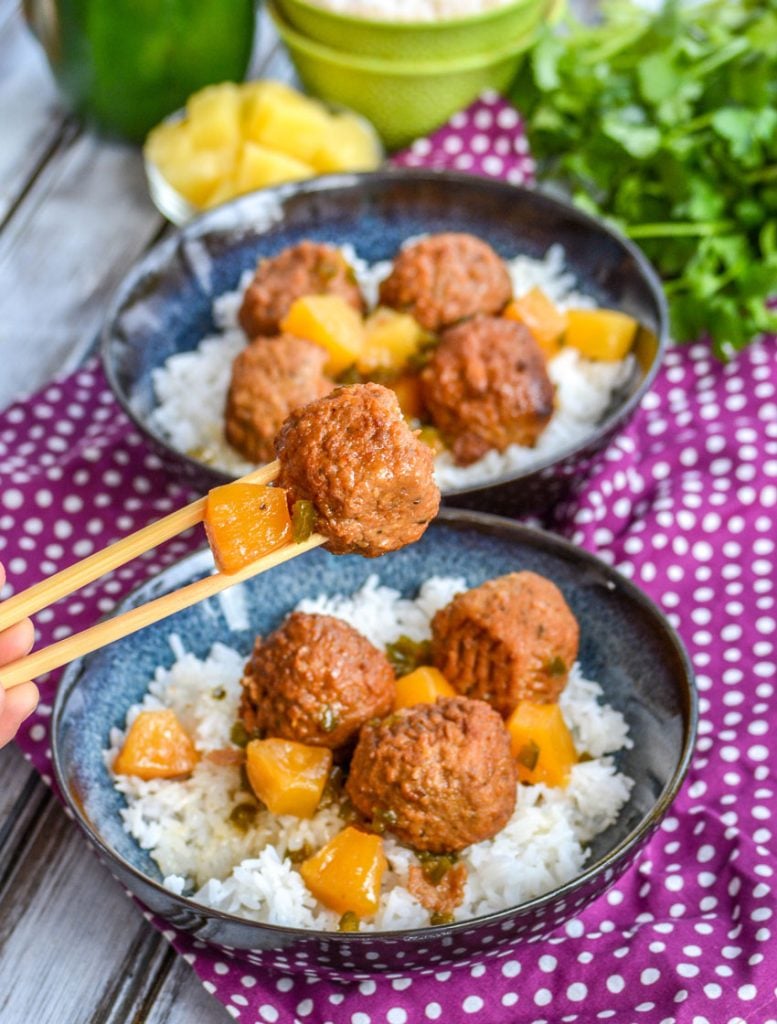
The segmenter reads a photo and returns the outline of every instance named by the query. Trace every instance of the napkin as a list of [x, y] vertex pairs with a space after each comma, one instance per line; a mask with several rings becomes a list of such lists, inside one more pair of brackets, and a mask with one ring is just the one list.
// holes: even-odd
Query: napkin
[[[701, 715], [699, 737], [688, 779], [658, 831], [629, 871], [602, 897], [546, 940], [517, 946], [475, 966], [341, 984], [268, 972], [206, 946], [158, 920], [153, 921], [234, 1019], [244, 1022], [403, 1024], [438, 1020], [447, 1024], [539, 1024], [612, 1020], [617, 1024], [762, 1024], [777, 1020], [777, 946], [774, 941], [775, 781], [768, 734], [777, 726], [775, 702], [775, 510], [777, 503], [777, 345], [772, 337], [752, 345], [726, 366], [714, 360], [706, 343], [670, 349], [654, 385], [629, 424], [603, 453], [574, 500], [557, 509], [549, 525], [630, 577], [660, 605], [689, 648], [697, 674]], [[192, 497], [167, 472], [119, 409], [96, 362], [0, 414], [0, 551], [13, 589], [21, 589], [164, 514]], [[488, 94], [428, 139], [420, 140], [396, 159], [403, 165], [447, 167], [528, 182], [534, 170], [519, 116], [504, 100]], [[132, 564], [37, 616], [40, 644], [50, 643], [93, 623], [136, 585], [201, 544], [201, 533], [170, 541], [160, 552]], [[52, 782], [48, 732], [57, 676], [43, 681], [41, 705], [19, 734], [18, 744], [47, 782]]]

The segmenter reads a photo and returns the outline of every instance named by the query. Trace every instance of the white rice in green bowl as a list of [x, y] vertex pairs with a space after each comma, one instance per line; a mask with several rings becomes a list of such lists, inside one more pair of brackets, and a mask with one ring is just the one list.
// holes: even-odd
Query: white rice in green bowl
[[[336, 802], [320, 808], [310, 820], [260, 811], [246, 828], [238, 827], [229, 817], [246, 798], [238, 766], [214, 764], [203, 755], [189, 779], [144, 781], [130, 776], [114, 776], [115, 786], [126, 797], [123, 826], [156, 861], [168, 889], [203, 905], [257, 922], [320, 930], [337, 930], [340, 916], [318, 903], [307, 889], [296, 866], [295, 851], [316, 850], [345, 827]], [[566, 788], [519, 784], [515, 811], [505, 827], [493, 838], [468, 847], [458, 856], [468, 872], [463, 901], [453, 913], [457, 922], [515, 906], [559, 887], [582, 873], [588, 856], [587, 843], [615, 822], [629, 795], [634, 781], [617, 770], [613, 755], [631, 745], [623, 715], [602, 701], [602, 687], [584, 677], [576, 663], [559, 703], [579, 754], [586, 757], [573, 767]], [[178, 636], [170, 638], [176, 661], [169, 669], [158, 669], [143, 702], [128, 709], [126, 729], [141, 710], [172, 708], [201, 754], [231, 746], [231, 729], [237, 718], [244, 656], [223, 644], [215, 644], [204, 660], [187, 653]], [[418, 641], [429, 638], [432, 615], [466, 587], [462, 579], [436, 576], [427, 580], [414, 600], [405, 599], [372, 576], [357, 593], [301, 601], [298, 610], [334, 615], [347, 621], [380, 648], [404, 635]], [[363, 931], [420, 928], [429, 925], [429, 913], [407, 889], [410, 867], [421, 864], [415, 854], [386, 833], [382, 847], [387, 860], [377, 915], [360, 923]], [[123, 743], [125, 732], [114, 728], [105, 758], [109, 771]]]
[[[246, 337], [237, 320], [243, 294], [254, 274], [248, 270], [236, 291], [219, 296], [212, 305], [216, 332], [202, 339], [196, 349], [171, 356], [163, 366], [154, 370], [152, 377], [157, 403], [149, 422], [175, 449], [236, 478], [257, 468], [229, 445], [224, 436], [224, 414], [234, 358], [246, 347]], [[502, 452], [492, 450], [468, 466], [457, 466], [447, 450], [435, 458], [435, 477], [443, 492], [484, 484], [505, 475], [524, 472], [584, 442], [594, 431], [617, 394], [631, 381], [637, 369], [633, 354], [616, 361], [590, 360], [572, 348], [565, 348], [547, 363], [547, 371], [556, 391], [555, 412], [533, 448], [514, 444]], [[566, 265], [563, 247], [553, 245], [542, 260], [520, 255], [506, 261], [516, 299], [538, 286], [562, 312], [572, 308], [595, 308], [595, 298], [580, 291], [574, 275]], [[391, 271], [391, 262], [366, 263], [351, 246], [343, 246], [343, 254], [353, 268], [369, 308], [376, 306], [379, 284]]]
[[361, 19], [392, 22], [423, 23], [444, 22], [484, 14], [492, 10], [510, 6], [515, 0], [306, 0], [312, 5], [337, 14]]

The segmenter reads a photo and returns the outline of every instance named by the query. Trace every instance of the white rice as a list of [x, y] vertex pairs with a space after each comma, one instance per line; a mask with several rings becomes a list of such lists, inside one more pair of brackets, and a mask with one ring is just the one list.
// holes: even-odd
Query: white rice
[[[238, 768], [214, 765], [203, 757], [188, 780], [147, 780], [115, 775], [116, 788], [126, 796], [127, 806], [122, 812], [124, 827], [152, 855], [172, 892], [192, 894], [194, 901], [253, 920], [313, 929], [335, 929], [339, 917], [313, 899], [285, 852], [321, 846], [345, 825], [332, 805], [307, 820], [261, 812], [245, 833], [228, 822], [231, 811], [245, 799]], [[629, 796], [633, 781], [616, 770], [611, 755], [631, 744], [622, 714], [599, 702], [603, 692], [597, 683], [585, 679], [576, 663], [560, 702], [578, 751], [591, 757], [573, 768], [567, 788], [518, 785], [516, 810], [497, 837], [467, 848], [460, 857], [468, 871], [464, 900], [454, 914], [460, 921], [518, 904], [551, 890], [580, 874], [587, 858], [586, 843], [614, 822]], [[127, 728], [140, 710], [166, 706], [173, 709], [201, 752], [230, 746], [230, 729], [237, 716], [243, 656], [222, 644], [215, 644], [207, 658], [199, 659], [184, 650], [178, 637], [170, 638], [176, 660], [170, 669], [158, 669], [143, 703], [128, 710]], [[463, 579], [439, 577], [428, 579], [415, 600], [407, 600], [372, 576], [360, 591], [350, 596], [321, 597], [301, 602], [300, 609], [340, 616], [381, 647], [404, 633], [418, 640], [429, 637], [431, 616], [465, 587]], [[430, 916], [405, 887], [410, 866], [419, 863], [413, 853], [386, 835], [383, 848], [388, 861], [378, 914], [361, 925], [364, 930], [425, 927]], [[114, 728], [105, 760], [110, 769], [123, 742], [124, 732]]]
[[310, 0], [314, 5], [336, 13], [371, 20], [398, 22], [440, 22], [475, 15], [510, 4], [514, 0]]
[[[255, 467], [228, 445], [224, 437], [224, 411], [233, 360], [244, 348], [247, 340], [237, 320], [243, 293], [253, 275], [249, 270], [242, 278], [238, 290], [216, 298], [213, 308], [217, 332], [203, 339], [195, 350], [172, 356], [152, 374], [158, 404], [149, 420], [175, 448], [229, 474], [243, 475]], [[505, 474], [523, 471], [583, 441], [601, 419], [613, 397], [630, 379], [635, 369], [633, 356], [614, 362], [588, 360], [573, 349], [566, 349], [548, 363], [548, 372], [556, 388], [556, 410], [534, 448], [512, 445], [503, 452], [492, 451], [467, 467], [456, 466], [448, 452], [436, 457], [437, 484], [444, 491], [486, 482]], [[574, 307], [595, 307], [594, 298], [577, 290], [576, 279], [566, 266], [563, 247], [554, 244], [541, 260], [520, 256], [507, 261], [516, 298], [538, 285], [562, 310]], [[377, 304], [378, 284], [391, 270], [390, 260], [370, 265], [358, 256], [352, 246], [342, 246], [343, 253], [353, 267], [370, 308]]]

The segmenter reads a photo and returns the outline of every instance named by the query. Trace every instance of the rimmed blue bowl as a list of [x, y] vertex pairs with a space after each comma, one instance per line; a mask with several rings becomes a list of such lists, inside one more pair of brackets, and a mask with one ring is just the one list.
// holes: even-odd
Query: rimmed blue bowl
[[254, 268], [257, 260], [307, 238], [339, 245], [352, 242], [360, 256], [371, 262], [392, 258], [405, 239], [425, 233], [462, 230], [484, 238], [505, 258], [521, 254], [542, 258], [552, 244], [562, 244], [571, 270], [601, 305], [624, 311], [642, 324], [634, 343], [635, 371], [588, 436], [521, 472], [511, 472], [480, 484], [444, 491], [447, 504], [510, 514], [547, 511], [585, 473], [598, 453], [633, 414], [659, 368], [668, 336], [666, 303], [657, 276], [642, 253], [620, 234], [569, 204], [540, 192], [492, 180], [445, 172], [394, 170], [373, 173], [330, 176], [260, 191], [238, 198], [197, 218], [151, 250], [128, 275], [114, 297], [103, 326], [101, 353], [107, 377], [116, 397], [171, 470], [203, 491], [232, 478], [177, 449], [148, 421], [157, 403], [151, 373], [173, 354], [194, 349], [214, 328], [212, 305], [214, 297], [237, 288], [243, 271]]
[[[679, 789], [690, 760], [697, 723], [697, 699], [690, 662], [678, 638], [656, 607], [629, 581], [591, 555], [554, 536], [494, 516], [445, 510], [419, 543], [373, 562], [354, 556], [333, 557], [319, 548], [243, 585], [251, 629], [232, 629], [219, 599], [207, 601], [70, 665], [60, 686], [53, 714], [52, 746], [58, 781], [75, 817], [114, 874], [155, 913], [203, 941], [241, 951], [249, 960], [269, 968], [349, 980], [375, 972], [433, 971], [447, 965], [478, 962], [517, 942], [542, 937], [584, 908], [621, 875], [655, 830]], [[464, 575], [470, 585], [521, 568], [548, 575], [561, 588], [581, 626], [580, 662], [586, 675], [602, 683], [606, 700], [625, 715], [635, 746], [618, 754], [618, 767], [636, 781], [618, 821], [593, 841], [586, 870], [566, 885], [523, 905], [449, 926], [398, 932], [325, 933], [254, 923], [200, 905], [166, 890], [154, 862], [122, 828], [119, 813], [124, 798], [115, 791], [102, 759], [111, 727], [122, 725], [128, 706], [140, 700], [157, 665], [171, 665], [170, 633], [177, 632], [192, 652], [202, 657], [218, 639], [248, 654], [255, 634], [269, 631], [306, 595], [355, 591], [373, 573], [406, 595], [413, 595], [429, 575]], [[211, 564], [208, 551], [184, 559], [135, 592], [123, 607], [134, 607], [203, 575]]]

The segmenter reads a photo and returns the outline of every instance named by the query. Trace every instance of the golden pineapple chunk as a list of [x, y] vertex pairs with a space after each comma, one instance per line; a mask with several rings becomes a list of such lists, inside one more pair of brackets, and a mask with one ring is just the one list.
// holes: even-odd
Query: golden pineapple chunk
[[368, 122], [357, 116], [349, 113], [340, 113], [330, 117], [327, 135], [323, 142], [310, 159], [317, 170], [323, 173], [347, 170], [356, 171], [367, 171], [376, 169], [380, 165], [383, 154], [375, 133]]
[[368, 374], [378, 369], [397, 371], [402, 370], [410, 359], [419, 349], [429, 336], [411, 315], [379, 306], [365, 321], [365, 336], [364, 345], [358, 360], [357, 367], [361, 373]]
[[186, 111], [191, 130], [192, 140], [196, 148], [206, 149], [236, 149], [240, 143], [241, 131], [241, 91], [237, 85], [227, 82], [202, 89], [191, 96], [187, 102]]
[[243, 121], [246, 137], [276, 151], [282, 152], [299, 160], [309, 162], [324, 142], [331, 129], [331, 119], [324, 107], [315, 101], [297, 95], [294, 99], [271, 93], [255, 101], [250, 119]]
[[259, 134], [269, 111], [274, 105], [304, 106], [311, 102], [306, 96], [287, 84], [272, 80], [262, 80], [244, 83], [242, 87], [242, 131], [244, 139], [259, 140]]
[[313, 168], [301, 161], [253, 142], [248, 141], [243, 144], [240, 152], [234, 177], [235, 194], [239, 194], [250, 190], [284, 182], [311, 177], [314, 173]]
[[153, 130], [146, 144], [146, 155], [168, 182], [189, 201], [196, 206], [204, 205], [219, 184], [233, 173], [234, 163], [233, 151], [226, 150], [201, 150], [196, 148], [193, 142], [191, 128], [187, 122], [162, 123]]
[[280, 326], [282, 331], [311, 341], [326, 349], [329, 355], [325, 369], [327, 373], [335, 376], [358, 361], [364, 340], [363, 322], [359, 313], [340, 296], [327, 294], [306, 296], [295, 301]]
[[567, 312], [567, 323], [565, 341], [568, 346], [576, 348], [582, 355], [590, 359], [610, 361], [623, 359], [631, 348], [638, 326], [637, 320], [619, 311], [604, 309], [572, 309]]
[[144, 149], [146, 158], [164, 172], [167, 167], [185, 163], [192, 156], [193, 144], [188, 123], [183, 120], [173, 122], [163, 122], [152, 129], [146, 140]]
[[[380, 157], [379, 148], [366, 123], [351, 114], [331, 114], [323, 104], [280, 82], [263, 81], [238, 85], [228, 82], [206, 87], [189, 97], [184, 118], [176, 123], [164, 122], [152, 130], [146, 141], [145, 156], [168, 183], [197, 208], [210, 207], [253, 189], [311, 177], [323, 169], [364, 169], [376, 166]], [[320, 164], [313, 165], [314, 155]]]

